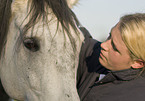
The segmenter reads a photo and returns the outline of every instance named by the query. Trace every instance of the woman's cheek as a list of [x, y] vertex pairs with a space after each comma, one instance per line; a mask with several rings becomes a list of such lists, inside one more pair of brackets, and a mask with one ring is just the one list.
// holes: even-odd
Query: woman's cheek
[[113, 53], [109, 55], [109, 59], [110, 63], [115, 65], [116, 64], [118, 63], [120, 59], [117, 53], [113, 52], [115, 53]]

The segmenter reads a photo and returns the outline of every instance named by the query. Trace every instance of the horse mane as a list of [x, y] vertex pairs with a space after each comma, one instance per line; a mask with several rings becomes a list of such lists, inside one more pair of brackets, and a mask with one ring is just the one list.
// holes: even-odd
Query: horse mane
[[2, 54], [2, 49], [3, 49], [6, 42], [6, 39], [9, 25], [9, 21], [11, 14], [11, 6], [12, 0], [0, 0], [0, 58]]
[[[26, 24], [24, 29], [27, 31], [27, 30], [35, 25], [41, 18], [46, 19], [47, 19], [48, 13], [49, 12], [45, 10], [49, 10], [50, 7], [51, 9], [57, 18], [58, 22], [60, 22], [62, 27], [64, 31], [66, 31], [72, 45], [73, 50], [75, 53], [76, 49], [76, 46], [75, 41], [73, 37], [70, 32], [70, 29], [69, 24], [72, 27], [78, 37], [80, 37], [79, 36], [76, 24], [77, 25], [81, 25], [80, 24], [77, 18], [70, 8], [68, 7], [67, 2], [66, 0], [30, 0], [29, 2], [30, 10], [28, 14], [31, 15], [29, 22]], [[6, 41], [6, 39], [9, 27], [9, 21], [11, 14], [11, 6], [12, 0], [0, 0], [0, 19], [0, 56], [1, 58], [3, 48], [4, 48]]]

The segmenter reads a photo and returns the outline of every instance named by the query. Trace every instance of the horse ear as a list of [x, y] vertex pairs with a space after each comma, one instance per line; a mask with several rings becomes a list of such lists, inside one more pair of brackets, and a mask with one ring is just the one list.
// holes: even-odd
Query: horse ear
[[78, 3], [79, 0], [67, 0], [67, 2], [70, 8], [71, 8]]

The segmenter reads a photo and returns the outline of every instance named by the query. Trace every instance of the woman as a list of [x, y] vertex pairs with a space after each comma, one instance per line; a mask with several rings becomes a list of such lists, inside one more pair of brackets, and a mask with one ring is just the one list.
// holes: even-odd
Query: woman
[[[132, 15], [127, 15], [123, 16], [117, 24], [111, 30], [110, 34], [108, 38], [105, 42], [101, 43], [97, 41], [93, 48], [92, 52], [87, 50], [80, 55], [84, 56], [85, 54], [85, 57], [82, 61], [82, 57], [81, 59], [78, 70], [78, 82], [77, 86], [79, 95], [80, 95], [81, 101], [145, 101], [145, 77], [144, 73], [145, 63], [145, 14], [130, 14]], [[83, 46], [87, 49], [89, 45], [85, 45]], [[88, 40], [94, 40], [89, 38]]]

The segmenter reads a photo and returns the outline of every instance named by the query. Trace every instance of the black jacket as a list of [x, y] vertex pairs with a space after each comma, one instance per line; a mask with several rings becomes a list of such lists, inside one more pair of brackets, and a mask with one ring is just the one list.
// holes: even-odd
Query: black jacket
[[[81, 101], [145, 101], [145, 80], [144, 73], [141, 75], [139, 75], [141, 69], [133, 69], [131, 68], [127, 70], [117, 71], [116, 72], [110, 71], [103, 67], [99, 62], [98, 57], [99, 59], [100, 49], [100, 42], [97, 41], [91, 38], [92, 37], [86, 37], [85, 43], [83, 44], [80, 56], [80, 63], [78, 68], [77, 81], [78, 79], [77, 86], [78, 91]], [[100, 74], [104, 74], [106, 75], [102, 80], [98, 81], [99, 77]], [[88, 33], [87, 35], [89, 36], [89, 34], [84, 28], [81, 30], [86, 33]]]

